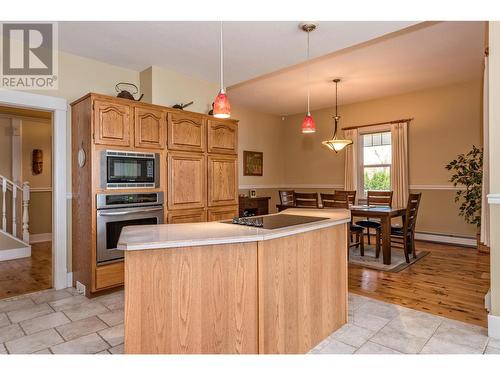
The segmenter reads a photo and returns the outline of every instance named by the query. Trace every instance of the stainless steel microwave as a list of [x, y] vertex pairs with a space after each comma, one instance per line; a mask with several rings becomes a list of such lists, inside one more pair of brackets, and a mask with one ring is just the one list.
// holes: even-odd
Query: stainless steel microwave
[[101, 156], [101, 187], [107, 189], [140, 188], [158, 188], [160, 183], [159, 169], [160, 156], [156, 153], [149, 153], [131, 152], [115, 150], [103, 150]]

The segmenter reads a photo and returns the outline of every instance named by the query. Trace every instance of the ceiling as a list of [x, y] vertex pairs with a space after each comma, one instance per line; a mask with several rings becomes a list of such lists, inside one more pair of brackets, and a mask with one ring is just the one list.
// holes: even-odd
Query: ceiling
[[[59, 48], [64, 51], [81, 56], [140, 71], [153, 65], [171, 69], [198, 79], [214, 83], [219, 82], [219, 22], [171, 22], [59, 22]], [[300, 30], [298, 21], [256, 22], [224, 22], [225, 62], [225, 84], [229, 86], [303, 62], [306, 58], [306, 33]], [[318, 30], [311, 34], [311, 57], [322, 56], [381, 36], [416, 24], [416, 22], [389, 22], [373, 21], [367, 22], [333, 21], [320, 23]]]
[[[315, 59], [309, 63], [311, 99], [311, 109], [331, 107], [334, 102], [334, 85], [331, 80], [337, 77], [343, 79], [339, 86], [339, 105], [362, 101], [414, 91], [429, 87], [438, 86], [480, 78], [482, 73], [485, 31], [484, 22], [436, 22], [420, 24], [385, 37], [324, 56]], [[281, 115], [305, 112], [307, 88], [306, 79], [306, 64], [302, 63], [249, 81], [234, 85], [228, 89], [231, 101], [263, 112]], [[325, 29], [320, 27], [311, 38], [314, 47], [321, 40], [327, 40]], [[331, 39], [336, 39], [337, 34], [330, 34]]]

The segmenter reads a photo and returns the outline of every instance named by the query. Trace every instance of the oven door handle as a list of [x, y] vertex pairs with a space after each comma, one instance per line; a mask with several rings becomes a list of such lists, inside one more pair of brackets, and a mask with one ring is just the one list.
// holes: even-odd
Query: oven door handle
[[133, 211], [129, 211], [109, 212], [98, 212], [98, 215], [103, 216], [117, 216], [130, 214], [139, 213], [155, 212], [158, 211], [163, 210], [163, 207], [158, 207], [160, 208], [144, 209]]

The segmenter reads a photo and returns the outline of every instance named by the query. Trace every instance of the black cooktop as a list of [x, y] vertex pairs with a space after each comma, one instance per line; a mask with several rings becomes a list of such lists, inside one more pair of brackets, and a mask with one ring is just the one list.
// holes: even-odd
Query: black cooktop
[[281, 214], [276, 215], [260, 216], [235, 218], [231, 221], [223, 221], [223, 223], [242, 225], [261, 228], [266, 229], [274, 229], [297, 225], [319, 221], [325, 220], [329, 218], [294, 215]]

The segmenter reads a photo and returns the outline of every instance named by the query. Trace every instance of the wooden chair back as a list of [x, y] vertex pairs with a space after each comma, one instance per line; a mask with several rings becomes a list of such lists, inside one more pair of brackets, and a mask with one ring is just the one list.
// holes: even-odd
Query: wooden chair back
[[352, 191], [340, 190], [335, 190], [335, 194], [343, 193], [347, 194], [348, 202], [353, 205], [355, 204], [356, 192], [357, 194], [356, 190]]
[[295, 194], [294, 190], [279, 190], [280, 203], [284, 206], [295, 206]]
[[368, 205], [379, 206], [392, 206], [393, 191], [368, 191], [367, 194], [367, 203]]
[[349, 209], [349, 197], [346, 192], [335, 192], [335, 194], [331, 194], [323, 193], [320, 194], [322, 203], [323, 204], [323, 208], [330, 208]]
[[306, 207], [317, 208], [319, 207], [318, 200], [318, 194], [316, 193], [303, 193], [295, 192], [295, 206], [298, 207]]
[[406, 212], [404, 219], [403, 232], [406, 236], [411, 236], [414, 234], [419, 206], [421, 198], [422, 193], [410, 193], [409, 196], [407, 205]]

